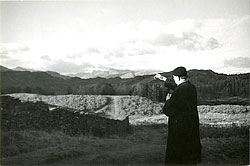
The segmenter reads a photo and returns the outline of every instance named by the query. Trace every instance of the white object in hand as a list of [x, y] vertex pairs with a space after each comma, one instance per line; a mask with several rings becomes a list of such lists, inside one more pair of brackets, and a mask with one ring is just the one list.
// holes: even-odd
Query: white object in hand
[[154, 79], [158, 79], [164, 81], [166, 81], [166, 77], [165, 77], [160, 74], [156, 74], [154, 77]]

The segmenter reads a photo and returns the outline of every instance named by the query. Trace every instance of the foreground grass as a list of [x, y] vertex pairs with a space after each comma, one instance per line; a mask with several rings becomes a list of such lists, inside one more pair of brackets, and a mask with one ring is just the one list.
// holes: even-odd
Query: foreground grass
[[[101, 138], [90, 136], [85, 136], [71, 137], [61, 132], [57, 131], [50, 133], [39, 131], [26, 130], [22, 131], [11, 131], [2, 133], [3, 142], [2, 143], [2, 165], [163, 165], [165, 153], [167, 134], [167, 126], [163, 125], [153, 125], [149, 126], [134, 126], [133, 129], [134, 133], [129, 136], [123, 138], [115, 136], [108, 138]], [[247, 127], [223, 128], [210, 128], [201, 126], [202, 148], [202, 164], [248, 164], [249, 148], [248, 129]]]
[[[103, 164], [124, 164], [132, 162], [133, 163], [155, 163], [155, 161], [163, 160], [164, 152], [164, 145], [159, 145], [155, 144], [147, 145], [145, 143], [139, 144], [135, 141], [131, 141], [133, 138], [129, 140], [116, 137], [110, 138], [101, 138], [84, 136], [72, 137], [66, 135], [60, 132], [48, 133], [40, 131], [30, 131], [16, 131], [8, 132], [3, 134], [4, 145], [3, 150], [3, 165], [74, 165], [87, 165], [92, 164], [96, 165]], [[158, 154], [162, 154], [159, 157]]]

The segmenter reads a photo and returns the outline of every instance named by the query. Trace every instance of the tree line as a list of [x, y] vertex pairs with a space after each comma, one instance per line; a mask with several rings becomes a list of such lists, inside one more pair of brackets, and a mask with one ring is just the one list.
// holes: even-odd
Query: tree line
[[[170, 88], [165, 86], [164, 82], [153, 79], [153, 75], [147, 76], [138, 76], [134, 78], [127, 79], [115, 78], [99, 78], [87, 79], [73, 78], [66, 80], [56, 78], [41, 72], [40, 73], [22, 72], [11, 74], [14, 72], [2, 72], [1, 85], [1, 94], [12, 93], [34, 93], [46, 95], [72, 94], [89, 95], [134, 95], [146, 97], [152, 100], [161, 102], [165, 100], [165, 95], [169, 92]], [[217, 99], [231, 97], [235, 96], [245, 98], [249, 97], [249, 74], [228, 75], [215, 73], [210, 70], [191, 70], [189, 73], [189, 80], [197, 87], [198, 101], [213, 99]], [[171, 81], [171, 72], [166, 73], [161, 73]], [[39, 79], [34, 78], [39, 76]]]

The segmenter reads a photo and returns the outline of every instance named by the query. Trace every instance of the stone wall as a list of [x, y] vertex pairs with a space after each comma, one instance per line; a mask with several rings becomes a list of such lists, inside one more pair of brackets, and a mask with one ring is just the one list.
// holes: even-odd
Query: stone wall
[[63, 131], [67, 134], [72, 136], [79, 135], [92, 135], [100, 137], [108, 137], [113, 135], [124, 136], [132, 132], [129, 123], [128, 116], [124, 121], [108, 119], [103, 117], [92, 115], [85, 115], [73, 110], [65, 108], [57, 108], [50, 111], [48, 107], [45, 103], [41, 102], [31, 103], [33, 102], [21, 102], [20, 100], [7, 96], [1, 96], [1, 108], [2, 118], [1, 125], [3, 131], [32, 129], [39, 130], [44, 130], [50, 132], [57, 130]]

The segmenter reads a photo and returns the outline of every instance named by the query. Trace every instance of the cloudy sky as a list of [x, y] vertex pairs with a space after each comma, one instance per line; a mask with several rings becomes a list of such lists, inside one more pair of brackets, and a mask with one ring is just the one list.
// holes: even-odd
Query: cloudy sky
[[109, 68], [124, 69], [152, 69], [170, 71], [179, 66], [184, 66], [188, 69], [211, 69], [217, 72], [230, 74], [250, 72], [250, 0], [244, 0], [84, 0], [82, 1], [38, 1], [0, 2], [0, 65], [12, 68], [18, 66], [40, 70], [51, 70], [63, 73], [87, 72], [94, 70], [105, 70]]

